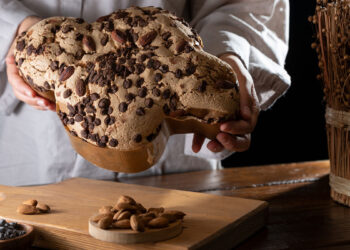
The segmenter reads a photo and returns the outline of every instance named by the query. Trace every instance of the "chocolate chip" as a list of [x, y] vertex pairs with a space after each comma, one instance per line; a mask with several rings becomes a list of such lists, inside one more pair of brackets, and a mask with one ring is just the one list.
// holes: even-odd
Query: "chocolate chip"
[[115, 13], [115, 17], [118, 19], [123, 18], [127, 16], [128, 16], [129, 13], [121, 10], [119, 10]]
[[97, 19], [96, 22], [100, 22], [107, 21], [111, 15], [105, 15], [107, 16], [102, 16]]
[[194, 50], [194, 48], [188, 44], [185, 46], [185, 52], [188, 53], [189, 53]]
[[144, 82], [144, 78], [139, 78], [136, 82], [135, 84], [137, 88], [138, 86], [138, 88], [141, 87]]
[[101, 124], [101, 120], [99, 118], [95, 118], [94, 122], [95, 126], [99, 126]]
[[169, 69], [168, 65], [162, 64], [164, 65], [159, 66], [161, 67], [159, 68], [162, 73], [166, 73], [170, 70]]
[[175, 77], [177, 78], [181, 78], [182, 77], [182, 73], [181, 69], [177, 69], [175, 72]]
[[177, 98], [175, 95], [171, 97], [170, 100], [170, 107], [172, 110], [176, 110], [177, 104]]
[[141, 142], [142, 141], [142, 137], [141, 134], [137, 134], [133, 137], [133, 141], [137, 143]]
[[157, 97], [159, 97], [161, 93], [159, 89], [157, 88], [153, 88], [152, 90], [152, 94]]
[[60, 75], [59, 80], [60, 81], [64, 81], [71, 77], [73, 74], [75, 70], [76, 69], [72, 66], [68, 66], [68, 67], [64, 69]]
[[76, 132], [74, 131], [70, 131], [70, 134], [77, 137], [78, 136]]
[[64, 64], [66, 63], [62, 63], [59, 67], [59, 72], [57, 73], [61, 74], [62, 74], [62, 73], [64, 70], [66, 65]]
[[163, 108], [163, 112], [167, 115], [170, 113], [170, 109], [168, 105], [169, 104], [164, 104]]
[[156, 73], [154, 77], [154, 79], [156, 82], [160, 82], [158, 81], [162, 80], [163, 77], [161, 73]]
[[33, 45], [29, 45], [27, 48], [27, 52], [26, 50], [28, 56], [29, 56], [34, 52], [35, 52], [36, 49], [35, 48]]
[[23, 63], [25, 59], [24, 58], [20, 58], [18, 62], [18, 66], [21, 66]]
[[44, 83], [44, 87], [49, 90], [50, 89], [50, 85], [46, 80]]
[[197, 90], [202, 93], [206, 90], [207, 82], [204, 80], [203, 80], [198, 87]]
[[100, 98], [100, 95], [98, 93], [94, 93], [90, 95], [91, 100], [94, 101]]
[[130, 79], [126, 79], [125, 81], [124, 79], [123, 86], [126, 90], [127, 89], [131, 87], [132, 85], [132, 80]]
[[123, 44], [127, 41], [127, 37], [125, 33], [122, 31], [117, 29], [115, 30], [111, 33], [111, 35], [112, 39], [119, 43]]
[[65, 50], [63, 48], [59, 47], [55, 54], [57, 56], [61, 55]]
[[92, 29], [92, 25], [91, 24], [87, 24], [89, 25], [86, 25], [86, 29], [89, 31], [93, 30]]
[[153, 65], [153, 69], [155, 69], [155, 70], [159, 68], [161, 65], [160, 61], [156, 60], [154, 60]]
[[103, 115], [107, 115], [108, 113], [108, 109], [106, 108], [103, 109], [102, 108], [100, 114]]
[[147, 95], [147, 88], [145, 87], [143, 87], [139, 89], [138, 93], [139, 97], [143, 98], [144, 97]]
[[91, 51], [95, 51], [96, 50], [96, 46], [95, 42], [91, 36], [84, 35], [83, 39], [82, 40], [83, 44], [87, 50]]
[[103, 108], [108, 108], [110, 104], [111, 103], [109, 99], [105, 98], [104, 98], [100, 100], [98, 104], [98, 107], [102, 109]]
[[142, 54], [140, 57], [140, 61], [143, 62], [148, 58], [146, 54]]
[[83, 120], [83, 116], [79, 114], [76, 114], [74, 118], [76, 122], [81, 122]]
[[110, 116], [110, 120], [108, 124], [109, 125], [110, 125], [114, 124], [116, 120], [114, 116]]
[[145, 115], [145, 111], [144, 108], [140, 107], [136, 109], [136, 114], [140, 116], [141, 116]]
[[100, 139], [99, 138], [98, 134], [89, 134], [89, 139], [90, 139], [95, 142], [96, 142]]
[[89, 128], [88, 127], [88, 124], [85, 120], [82, 124], [81, 122], [81, 126], [85, 129]]
[[144, 73], [145, 67], [143, 64], [136, 64], [136, 74], [141, 74], [143, 71]]
[[109, 39], [107, 34], [104, 34], [100, 41], [101, 45], [104, 46], [107, 44], [108, 40]]
[[126, 112], [127, 108], [128, 108], [128, 104], [125, 102], [121, 102], [118, 107], [120, 112]]
[[109, 140], [109, 146], [114, 147], [116, 147], [118, 145], [118, 141], [116, 139], [112, 138], [113, 139]]
[[78, 49], [76, 53], [75, 57], [77, 60], [81, 60], [82, 58], [85, 54], [84, 50], [80, 49]]
[[146, 34], [142, 36], [138, 39], [139, 44], [144, 47], [147, 45], [151, 44], [154, 39], [156, 38], [157, 34], [157, 32], [155, 31], [151, 31]]
[[72, 90], [70, 89], [66, 89], [63, 93], [63, 97], [66, 98], [70, 97], [72, 93]]
[[95, 119], [95, 117], [91, 115], [88, 115], [90, 116], [86, 116], [88, 117], [86, 118], [88, 122], [89, 123], [93, 123]]
[[164, 91], [162, 95], [163, 100], [164, 99], [168, 99], [169, 98], [171, 93], [169, 89], [168, 89], [164, 90]]
[[171, 33], [170, 32], [166, 32], [162, 34], [162, 39], [166, 41], [168, 40], [168, 39], [171, 35]]
[[16, 49], [19, 51], [23, 51], [23, 50], [25, 46], [25, 40], [21, 40], [19, 41], [18, 41], [16, 45]]
[[67, 33], [72, 30], [74, 29], [69, 25], [66, 25], [62, 27], [61, 30], [63, 33]]
[[108, 115], [104, 120], [105, 125], [108, 125], [110, 121], [110, 117]]
[[83, 34], [79, 33], [77, 33], [75, 37], [76, 42], [77, 41], [81, 41], [83, 38]]
[[176, 49], [177, 53], [179, 54], [185, 50], [185, 46], [189, 43], [187, 41], [183, 40], [181, 41], [177, 44]]
[[90, 131], [92, 134], [94, 127], [95, 127], [93, 123], [89, 123], [88, 126], [89, 133]]
[[107, 143], [108, 141], [108, 136], [104, 135], [105, 136], [102, 136], [100, 140], [102, 144], [103, 143]]
[[88, 131], [85, 129], [81, 131], [80, 135], [84, 138], [86, 139], [88, 136]]
[[84, 19], [82, 18], [77, 18], [75, 19], [76, 23], [80, 24], [84, 23]]
[[196, 70], [196, 65], [192, 64], [187, 65], [187, 68], [185, 69], [186, 73], [187, 76], [192, 75]]
[[95, 113], [96, 111], [95, 107], [91, 105], [87, 105], [86, 108], [86, 112], [89, 113]]
[[168, 40], [164, 43], [164, 45], [168, 50], [170, 48], [173, 43], [174, 42], [170, 39]]
[[104, 26], [105, 30], [110, 32], [113, 31], [114, 27], [114, 24], [112, 20], [108, 20], [108, 22], [104, 24]]
[[86, 92], [86, 86], [83, 80], [82, 79], [78, 79], [76, 83], [76, 87], [75, 85], [76, 89], [75, 90], [78, 96], [83, 96]]
[[227, 80], [219, 80], [217, 81], [216, 81], [214, 85], [219, 88], [222, 89], [230, 89], [235, 88], [235, 84]]
[[145, 105], [147, 108], [151, 108], [152, 107], [154, 102], [153, 103], [153, 99], [149, 98], [146, 98], [145, 101]]
[[126, 100], [129, 102], [131, 102], [135, 97], [136, 96], [132, 93], [129, 93], [125, 95]]

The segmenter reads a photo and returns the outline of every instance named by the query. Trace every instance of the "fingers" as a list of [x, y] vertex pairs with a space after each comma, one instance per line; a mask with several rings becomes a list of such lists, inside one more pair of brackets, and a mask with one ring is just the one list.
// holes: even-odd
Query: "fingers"
[[211, 151], [215, 153], [221, 152], [224, 148], [222, 144], [221, 144], [217, 141], [215, 140], [210, 141], [207, 145], [207, 148]]
[[225, 133], [219, 133], [216, 138], [217, 138], [217, 141], [226, 149], [230, 151], [242, 152], [243, 151], [247, 150], [250, 146], [250, 134], [247, 134], [239, 136], [235, 136]]
[[250, 121], [242, 120], [238, 120], [236, 121], [232, 121], [226, 122], [220, 125], [220, 129], [223, 133], [224, 132], [234, 135], [248, 134], [252, 132], [254, 128], [251, 123]]
[[193, 152], [198, 153], [200, 150], [202, 146], [205, 139], [205, 137], [197, 134], [194, 134], [192, 144], [192, 148]]
[[25, 83], [22, 78], [18, 73], [18, 70], [15, 64], [13, 55], [6, 58], [7, 68], [7, 75], [9, 83], [12, 85], [15, 96], [20, 100], [40, 110], [50, 110], [55, 111], [55, 104], [46, 99], [41, 97], [36, 94], [34, 90]]

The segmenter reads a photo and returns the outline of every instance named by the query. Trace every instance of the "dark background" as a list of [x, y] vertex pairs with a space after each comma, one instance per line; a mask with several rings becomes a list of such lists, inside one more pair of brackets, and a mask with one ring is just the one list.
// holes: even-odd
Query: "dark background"
[[289, 52], [286, 60], [286, 64], [285, 68], [290, 75], [292, 80], [291, 86], [287, 93], [277, 101], [273, 107], [266, 111], [261, 112], [255, 130], [252, 134], [252, 140], [250, 149], [246, 152], [236, 153], [223, 161], [223, 166], [242, 166], [319, 160], [328, 158], [324, 113], [325, 105], [323, 101], [322, 83], [315, 78], [319, 71], [317, 65], [317, 56], [314, 50], [310, 46], [314, 40], [313, 36], [314, 32], [312, 24], [307, 21], [307, 17], [314, 14], [315, 8], [315, 1], [310, 1], [290, 0], [290, 29]]

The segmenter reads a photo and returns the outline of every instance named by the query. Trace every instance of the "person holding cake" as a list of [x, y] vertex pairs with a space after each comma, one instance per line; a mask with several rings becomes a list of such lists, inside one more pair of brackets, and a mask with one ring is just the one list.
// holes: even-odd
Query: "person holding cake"
[[[118, 2], [105, 0], [103, 4], [99, 1], [86, 0], [77, 2], [48, 1], [16, 1], [0, 0], [0, 21], [3, 31], [0, 40], [1, 47], [0, 56], [0, 115], [1, 119], [0, 128], [0, 184], [11, 185], [25, 185], [50, 183], [73, 177], [83, 177], [101, 179], [113, 179], [117, 176], [134, 176], [220, 168], [220, 161], [235, 151], [243, 151], [249, 148], [250, 134], [255, 127], [260, 109], [264, 110], [271, 106], [277, 98], [287, 90], [290, 84], [290, 79], [283, 67], [288, 47], [288, 2], [283, 0], [259, 1], [231, 2], [227, 1], [178, 1], [176, 7], [169, 1], [132, 1]], [[132, 5], [141, 6], [153, 5], [175, 12], [178, 16], [182, 15], [197, 30], [203, 41], [205, 50], [227, 62], [237, 74], [240, 89], [241, 109], [241, 120], [222, 123], [220, 127], [221, 132], [217, 135], [216, 140], [210, 141], [198, 135], [175, 135], [170, 137], [164, 153], [158, 163], [146, 171], [136, 174], [115, 173], [96, 167], [84, 159], [74, 151], [56, 114], [52, 112], [39, 112], [43, 110], [55, 110], [55, 104], [35, 93], [22, 79], [15, 64], [13, 53], [14, 37], [26, 30], [43, 18], [57, 15], [80, 17], [90, 22], [117, 9], [123, 9]]]

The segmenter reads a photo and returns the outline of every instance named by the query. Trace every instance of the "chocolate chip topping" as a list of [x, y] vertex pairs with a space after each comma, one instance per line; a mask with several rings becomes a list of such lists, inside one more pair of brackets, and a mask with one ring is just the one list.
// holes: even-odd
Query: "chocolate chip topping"
[[101, 108], [108, 108], [108, 107], [110, 104], [110, 100], [106, 98], [104, 98], [100, 100], [98, 104], [98, 107]]
[[169, 70], [169, 66], [164, 64], [159, 67], [161, 68], [159, 68], [162, 73], [167, 73]]
[[118, 107], [120, 112], [126, 112], [127, 108], [128, 108], [128, 104], [126, 102], [122, 102], [118, 105], [120, 106]]
[[18, 41], [16, 45], [16, 49], [19, 51], [23, 51], [23, 50], [25, 47], [25, 40], [21, 40], [19, 41]]
[[142, 141], [142, 137], [141, 134], [137, 134], [133, 137], [133, 141], [137, 143], [141, 142]]
[[154, 79], [157, 83], [158, 82], [161, 80], [162, 80], [163, 77], [162, 74], [158, 73], [156, 73], [154, 77]]
[[83, 120], [83, 116], [79, 114], [76, 114], [74, 118], [76, 122], [81, 122]]
[[96, 46], [95, 42], [91, 36], [84, 35], [83, 39], [82, 40], [83, 44], [87, 50], [91, 51], [95, 51], [96, 50]]
[[153, 103], [153, 99], [149, 98], [146, 98], [145, 101], [145, 105], [147, 108], [151, 108], [152, 107], [154, 102]]
[[159, 97], [161, 93], [159, 89], [157, 88], [153, 88], [152, 90], [152, 94], [157, 97]]
[[135, 83], [136, 87], [139, 87], [137, 88], [141, 87], [144, 82], [144, 78], [140, 78], [136, 81], [136, 85]]
[[50, 85], [46, 80], [44, 83], [44, 87], [48, 90], [51, 88]]
[[164, 104], [163, 108], [163, 112], [167, 115], [170, 113], [170, 109], [168, 105], [169, 104]]
[[90, 96], [91, 100], [94, 101], [100, 98], [100, 95], [97, 93], [92, 93]]
[[171, 33], [170, 32], [166, 32], [162, 34], [162, 39], [166, 41], [167, 39], [168, 41], [168, 39], [171, 35]]
[[140, 107], [136, 109], [136, 114], [140, 116], [144, 116], [145, 115], [145, 111], [144, 108]]
[[143, 87], [139, 89], [138, 93], [139, 97], [143, 98], [144, 97], [147, 95], [147, 88], [145, 87]]
[[105, 46], [107, 43], [109, 39], [108, 35], [106, 34], [104, 34], [101, 39], [100, 41], [102, 46]]
[[105, 136], [102, 136], [100, 140], [102, 144], [103, 143], [107, 143], [108, 141], [108, 136], [104, 135]]
[[126, 100], [129, 102], [131, 102], [135, 97], [136, 96], [132, 93], [129, 93], [125, 95]]
[[70, 67], [65, 68], [60, 75], [59, 79], [60, 81], [64, 81], [71, 77], [73, 74], [75, 70], [76, 69], [72, 66], [68, 66]]
[[164, 99], [168, 99], [169, 98], [171, 93], [169, 89], [168, 89], [164, 90], [164, 91], [162, 95], [163, 100]]
[[204, 80], [203, 80], [198, 87], [197, 90], [202, 93], [206, 90], [207, 82]]
[[63, 97], [66, 98], [70, 97], [72, 93], [72, 90], [70, 89], [66, 89], [63, 93]]
[[222, 89], [230, 89], [235, 88], [235, 84], [227, 80], [218, 80], [220, 81], [216, 81], [214, 85], [219, 88]]
[[75, 88], [76, 93], [78, 96], [82, 96], [85, 95], [86, 91], [86, 86], [83, 80], [82, 79], [78, 79], [76, 83], [76, 90]]
[[182, 73], [181, 69], [177, 69], [175, 72], [175, 77], [177, 78], [181, 78], [182, 77]]
[[109, 140], [109, 146], [114, 147], [116, 147], [118, 145], [118, 141], [115, 139], [113, 138]]
[[127, 89], [131, 87], [132, 85], [132, 80], [130, 79], [126, 79], [125, 81], [124, 79], [123, 86], [126, 90]]

